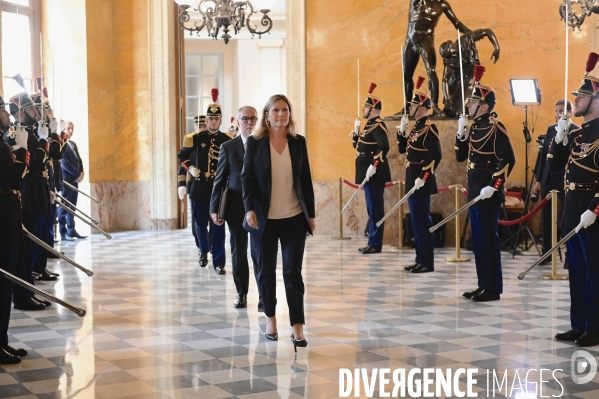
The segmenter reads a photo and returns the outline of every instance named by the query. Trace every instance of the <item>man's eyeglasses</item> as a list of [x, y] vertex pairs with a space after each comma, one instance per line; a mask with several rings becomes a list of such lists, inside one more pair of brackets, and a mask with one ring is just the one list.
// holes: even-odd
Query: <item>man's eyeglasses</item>
[[250, 122], [254, 124], [258, 121], [258, 118], [256, 117], [243, 117], [241, 118], [242, 122], [246, 123]]

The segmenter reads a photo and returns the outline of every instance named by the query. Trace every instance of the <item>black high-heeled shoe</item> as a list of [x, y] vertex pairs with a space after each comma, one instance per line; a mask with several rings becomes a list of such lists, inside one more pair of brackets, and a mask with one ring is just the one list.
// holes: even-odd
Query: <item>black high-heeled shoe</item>
[[307, 347], [308, 343], [306, 339], [296, 339], [292, 333], [291, 338], [291, 340], [294, 346], [294, 350], [296, 354], [297, 352], [297, 347], [303, 347], [303, 348]]
[[266, 333], [264, 334], [266, 338], [267, 339], [271, 341], [278, 341], [278, 333], [276, 333], [270, 334]]

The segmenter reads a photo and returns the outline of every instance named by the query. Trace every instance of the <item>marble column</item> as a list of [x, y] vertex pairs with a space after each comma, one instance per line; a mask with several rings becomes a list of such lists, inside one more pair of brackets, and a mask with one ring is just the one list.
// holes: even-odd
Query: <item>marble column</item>
[[287, 62], [286, 69], [287, 95], [294, 107], [296, 119], [299, 128], [300, 134], [306, 135], [306, 45], [305, 8], [305, 0], [286, 0], [287, 20], [286, 43], [287, 50], [286, 52]]
[[177, 195], [176, 191], [177, 183], [176, 169], [177, 129], [177, 116], [178, 112], [176, 90], [177, 86], [176, 73], [177, 66], [175, 54], [176, 38], [176, 19], [175, 10], [172, 2], [161, 0], [148, 0], [148, 27], [149, 41], [148, 45], [149, 55], [148, 66], [150, 73], [150, 121], [151, 155], [151, 213], [152, 229], [177, 229]]

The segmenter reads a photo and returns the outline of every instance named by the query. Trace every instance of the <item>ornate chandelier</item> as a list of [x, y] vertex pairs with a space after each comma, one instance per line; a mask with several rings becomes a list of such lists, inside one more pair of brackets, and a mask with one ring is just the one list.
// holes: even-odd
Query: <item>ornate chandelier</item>
[[[180, 27], [190, 32], [191, 36], [195, 31], [198, 37], [205, 26], [209, 37], [217, 41], [220, 30], [222, 29], [223, 33], [221, 37], [227, 45], [232, 36], [229, 34], [231, 26], [235, 35], [245, 26], [251, 34], [260, 36], [267, 33], [273, 28], [273, 21], [268, 15], [277, 0], [256, 0], [252, 1], [218, 0], [175, 0], [179, 7], [180, 11], [178, 19]], [[189, 9], [193, 6], [194, 10], [199, 12], [202, 19], [202, 23], [194, 22], [193, 27], [188, 27], [184, 25], [191, 20]], [[250, 20], [251, 16], [258, 13], [257, 9], [263, 14], [260, 23], [265, 29], [259, 31], [257, 26], [252, 26]]]

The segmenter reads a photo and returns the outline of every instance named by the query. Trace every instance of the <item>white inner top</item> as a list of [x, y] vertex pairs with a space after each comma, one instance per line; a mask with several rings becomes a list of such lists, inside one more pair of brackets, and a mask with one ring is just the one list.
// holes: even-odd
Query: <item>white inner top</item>
[[288, 143], [283, 151], [280, 155], [271, 143], [270, 144], [272, 185], [270, 206], [268, 214], [268, 219], [280, 219], [289, 218], [297, 215], [302, 212], [293, 181], [293, 173]]

